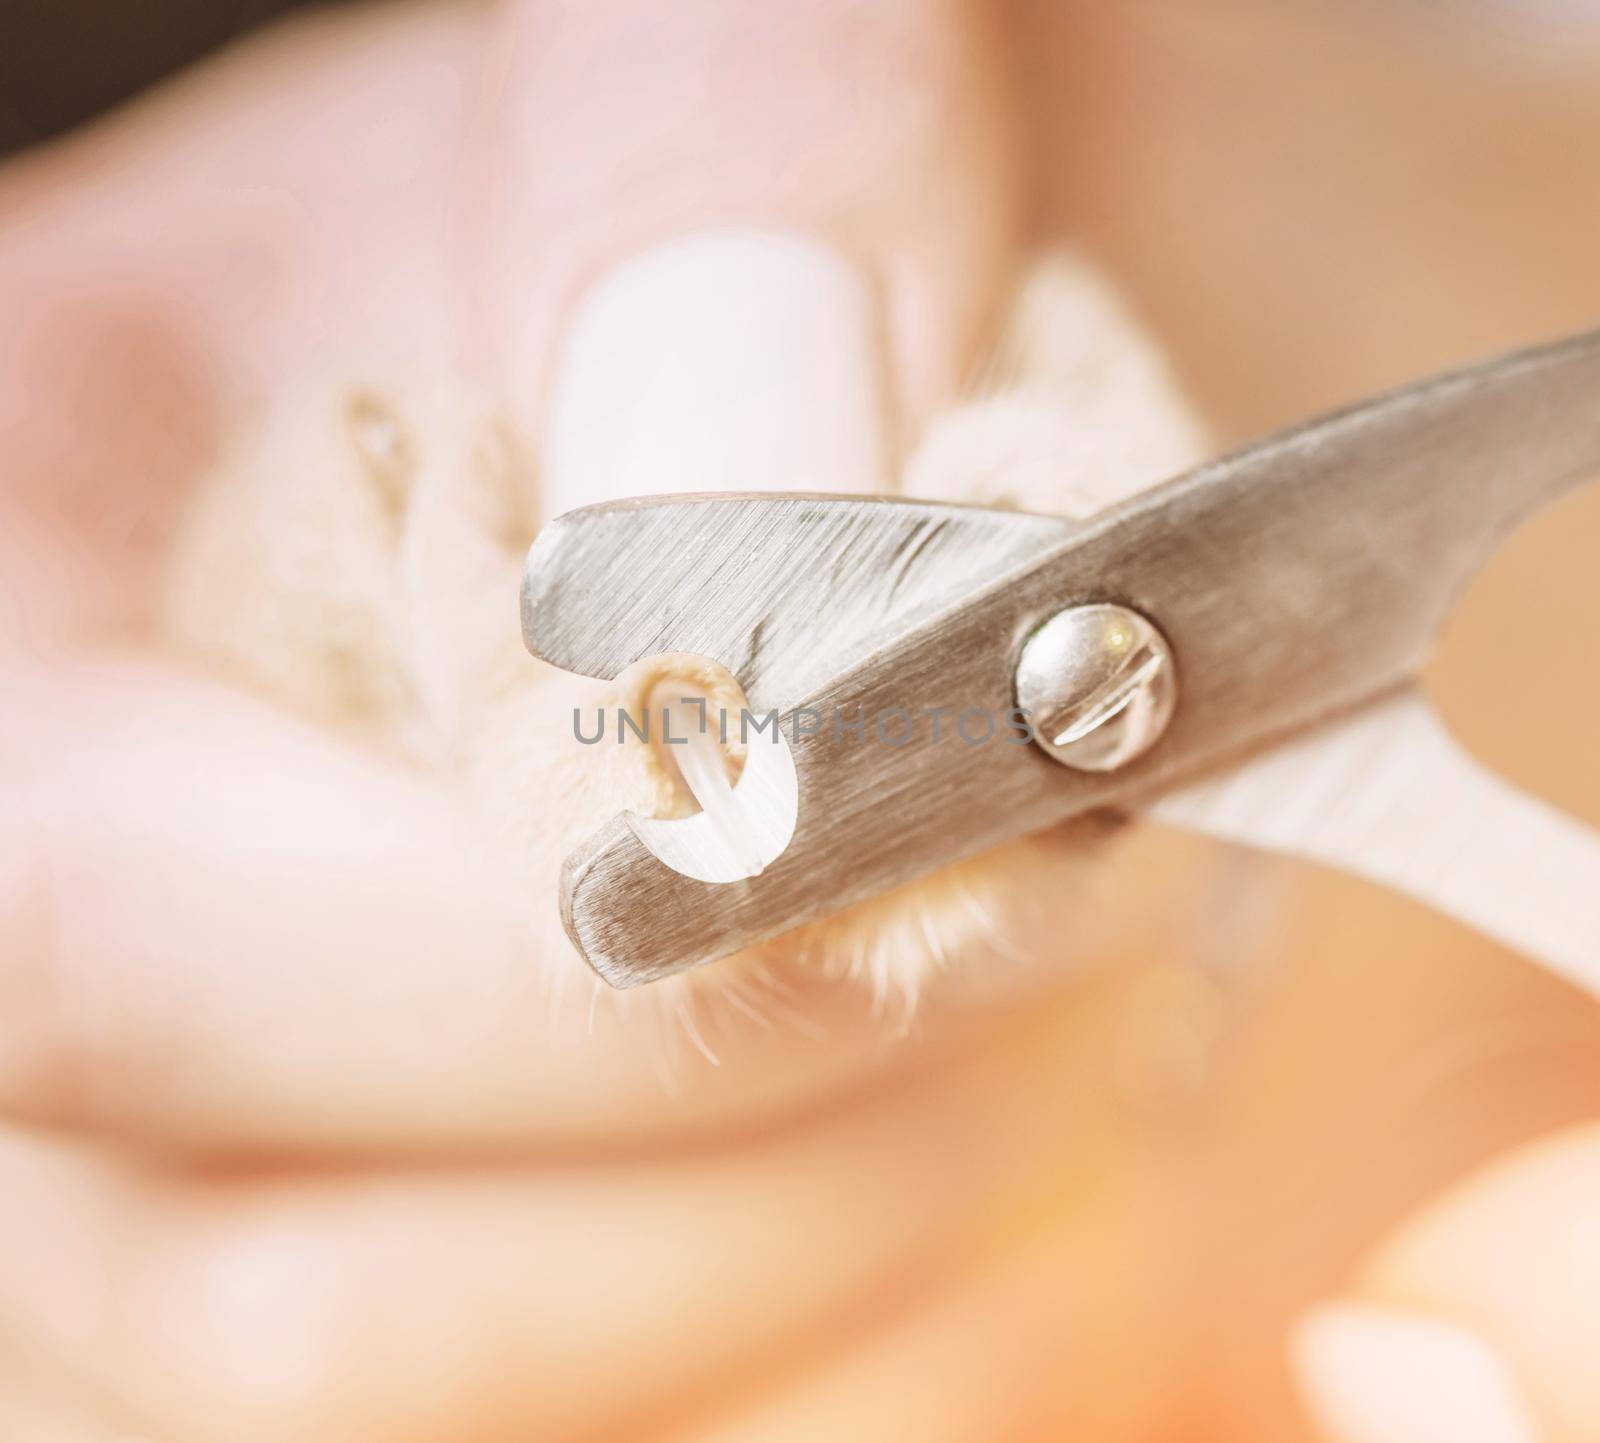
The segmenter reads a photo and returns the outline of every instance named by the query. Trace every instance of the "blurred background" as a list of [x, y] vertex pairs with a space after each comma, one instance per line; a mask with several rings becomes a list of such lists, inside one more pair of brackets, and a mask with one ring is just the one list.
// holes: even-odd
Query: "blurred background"
[[304, 0], [156, 0], [151, 5], [131, 6], [108, 0], [78, 0], [58, 5], [45, 0], [17, 0], [0, 14], [0, 154], [45, 141], [133, 96], [179, 68], [244, 35], [274, 17], [307, 6]]

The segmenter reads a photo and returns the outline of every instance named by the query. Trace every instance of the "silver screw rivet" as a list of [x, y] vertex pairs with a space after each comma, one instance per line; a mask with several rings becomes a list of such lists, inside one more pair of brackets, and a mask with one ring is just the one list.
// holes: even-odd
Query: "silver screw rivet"
[[1079, 770], [1103, 772], [1122, 767], [1149, 749], [1166, 729], [1176, 703], [1177, 683], [1172, 651], [1158, 629], [1143, 615], [1117, 604], [1095, 603], [1067, 608], [1043, 624], [1025, 643], [1015, 671], [1016, 704], [1028, 714], [1036, 742], [1055, 760]]

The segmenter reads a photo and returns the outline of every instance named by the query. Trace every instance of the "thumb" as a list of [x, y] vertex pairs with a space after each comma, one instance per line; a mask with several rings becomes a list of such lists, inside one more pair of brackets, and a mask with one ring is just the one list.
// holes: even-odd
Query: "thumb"
[[[661, 412], [690, 397], [680, 430], [702, 432], [697, 370], [721, 386], [747, 353], [752, 364], [736, 394], [722, 396], [718, 424], [749, 403], [752, 388], [784, 389], [813, 358], [805, 346], [870, 351], [871, 385], [861, 386], [859, 355], [817, 404], [848, 397], [849, 422], [867, 395], [881, 400], [886, 438], [898, 449], [964, 380], [1012, 274], [1018, 205], [1015, 155], [990, 11], [970, 1], [896, 0], [866, 8], [845, 0], [780, 1], [759, 7], [709, 0], [664, 7], [628, 0], [577, 6], [510, 0], [501, 9], [500, 63], [482, 130], [496, 139], [482, 275], [483, 330], [505, 362], [506, 386], [529, 436], [570, 423], [574, 389], [596, 376], [603, 392], [613, 363], [632, 411], [638, 384], [662, 382]], [[786, 233], [812, 246], [809, 263], [797, 244], [729, 256], [724, 288], [706, 251], [660, 253], [660, 246], [711, 229]], [[617, 416], [617, 446], [647, 446], [656, 465], [671, 468], [681, 437], [639, 438], [636, 417]], [[794, 287], [788, 305], [760, 288], [769, 270]], [[630, 326], [644, 353], [629, 363], [613, 350]], [[794, 484], [748, 465], [740, 485]], [[875, 478], [845, 475], [825, 484], [876, 490]], [[664, 360], [684, 344], [695, 348], [681, 365]], [[783, 373], [778, 362], [793, 343], [802, 348]], [[659, 293], [679, 280], [686, 288], [676, 300]]]
[[1587, 1125], [1518, 1150], [1456, 1188], [1390, 1237], [1365, 1268], [1352, 1298], [1315, 1309], [1301, 1321], [1292, 1343], [1293, 1361], [1310, 1408], [1331, 1443], [1517, 1443], [1600, 1437], [1600, 1249], [1595, 1246], [1595, 1219], [1600, 1216], [1600, 1125]]

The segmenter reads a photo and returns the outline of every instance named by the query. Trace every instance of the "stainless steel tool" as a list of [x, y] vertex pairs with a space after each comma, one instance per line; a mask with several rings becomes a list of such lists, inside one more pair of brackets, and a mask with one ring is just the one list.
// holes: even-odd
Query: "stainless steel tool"
[[[1361, 870], [1431, 901], [1600, 991], [1600, 837], [1479, 770], [1450, 743], [1413, 686], [1457, 594], [1521, 517], [1600, 470], [1600, 332], [1417, 384], [1261, 442], [1081, 521], [907, 500], [784, 494], [670, 496], [583, 508], [546, 525], [527, 557], [521, 613], [529, 651], [563, 669], [604, 678], [653, 653], [688, 651], [714, 658], [740, 679], [755, 714], [780, 713], [780, 739], [756, 738], [735, 795], [767, 840], [765, 869], [724, 882], [702, 881], [719, 848], [705, 822], [615, 817], [566, 860], [561, 907], [573, 943], [606, 981], [629, 987], [723, 956], [1015, 836], [1099, 807], [1146, 808], [1200, 830]], [[906, 730], [901, 713], [1005, 717], [1025, 708], [1032, 744], [1013, 726], [978, 743], [953, 725]]]

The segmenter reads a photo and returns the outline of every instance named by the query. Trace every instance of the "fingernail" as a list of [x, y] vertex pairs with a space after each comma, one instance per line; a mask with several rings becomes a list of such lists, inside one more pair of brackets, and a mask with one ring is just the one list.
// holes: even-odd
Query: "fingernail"
[[799, 489], [862, 493], [886, 489], [888, 481], [882, 344], [874, 295], [864, 276], [826, 245], [800, 236], [771, 231], [731, 230], [684, 235], [631, 258], [602, 277], [577, 304], [560, 346], [542, 443], [541, 485], [547, 516], [596, 501], [675, 491]]
[[1452, 1322], [1373, 1305], [1342, 1302], [1315, 1307], [1298, 1321], [1290, 1340], [1290, 1364], [1312, 1419], [1327, 1443], [1537, 1443], [1540, 1433], [1507, 1362], [1483, 1337]]

